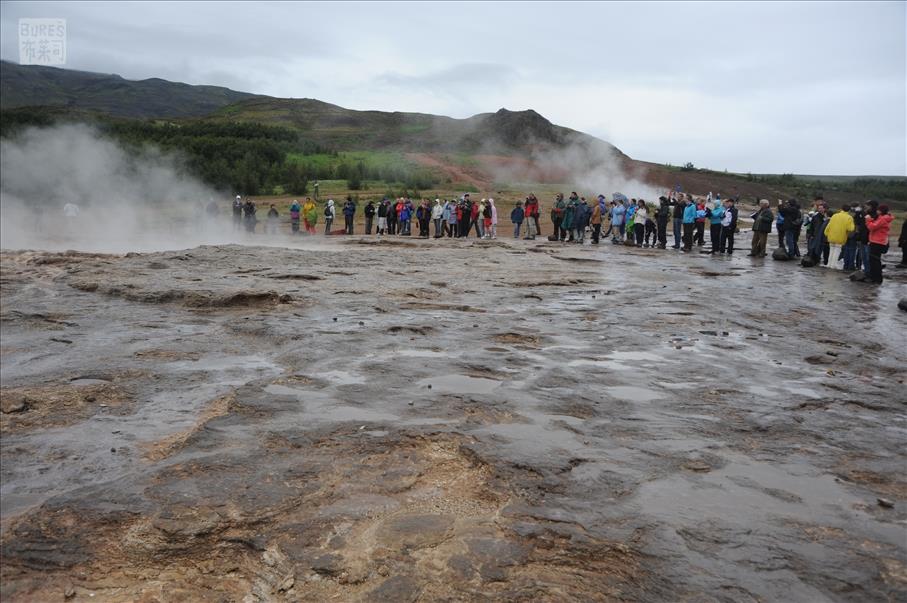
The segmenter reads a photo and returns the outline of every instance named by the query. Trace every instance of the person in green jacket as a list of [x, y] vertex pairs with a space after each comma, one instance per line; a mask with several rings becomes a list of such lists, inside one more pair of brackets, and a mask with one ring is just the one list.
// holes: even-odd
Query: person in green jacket
[[560, 226], [561, 228], [561, 241], [565, 241], [567, 238], [568, 232], [570, 236], [569, 241], [574, 241], [573, 231], [572, 233], [575, 212], [578, 205], [578, 196], [576, 192], [573, 192], [565, 204]]

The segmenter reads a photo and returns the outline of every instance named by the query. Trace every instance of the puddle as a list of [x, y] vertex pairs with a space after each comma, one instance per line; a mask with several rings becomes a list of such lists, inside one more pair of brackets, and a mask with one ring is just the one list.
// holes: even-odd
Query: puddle
[[614, 351], [607, 355], [607, 357], [619, 361], [663, 361], [664, 357], [650, 352], [630, 351]]
[[604, 391], [608, 394], [619, 399], [631, 401], [643, 402], [647, 402], [663, 398], [664, 396], [656, 391], [640, 387], [632, 386], [608, 386]]
[[725, 521], [746, 525], [767, 521], [772, 517], [792, 517], [802, 521], [817, 522], [851, 521], [860, 514], [852, 506], [863, 501], [846, 491], [831, 475], [812, 476], [799, 474], [798, 467], [775, 466], [739, 456], [737, 461], [729, 463], [721, 469], [691, 479], [687, 476], [676, 475], [641, 484], [636, 498], [643, 512], [674, 523], [679, 518], [695, 524], [718, 517]]
[[331, 383], [331, 385], [343, 385], [358, 384], [365, 383], [361, 377], [346, 371], [327, 371], [318, 374], [319, 377]]
[[489, 393], [501, 385], [501, 381], [485, 378], [471, 377], [464, 375], [453, 374], [455, 375], [446, 375], [424, 379], [417, 382], [417, 386], [426, 388], [430, 385], [433, 392], [441, 393], [464, 394], [478, 394]]
[[86, 378], [73, 379], [75, 380], [70, 381], [70, 385], [75, 386], [85, 386], [102, 385], [106, 385], [110, 384], [110, 381], [102, 379]]

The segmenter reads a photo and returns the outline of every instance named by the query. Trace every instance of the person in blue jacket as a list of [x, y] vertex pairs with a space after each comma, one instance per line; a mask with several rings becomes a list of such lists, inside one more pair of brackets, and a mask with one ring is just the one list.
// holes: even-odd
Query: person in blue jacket
[[690, 252], [692, 249], [694, 232], [697, 215], [697, 207], [691, 195], [687, 195], [683, 212], [682, 222], [683, 234], [683, 245], [682, 252]]
[[511, 221], [514, 225], [514, 238], [519, 240], [521, 227], [525, 215], [522, 205], [522, 202], [517, 202], [516, 207], [512, 211], [510, 217]]
[[625, 217], [626, 209], [624, 206], [622, 201], [618, 201], [611, 211], [611, 222], [613, 227], [617, 229], [613, 235], [612, 242], [617, 243], [622, 242], [624, 238], [625, 226]]
[[719, 194], [714, 203], [714, 208], [711, 209], [709, 214], [710, 228], [710, 233], [711, 249], [710, 254], [715, 254], [719, 252], [721, 238], [722, 222], [725, 210]]

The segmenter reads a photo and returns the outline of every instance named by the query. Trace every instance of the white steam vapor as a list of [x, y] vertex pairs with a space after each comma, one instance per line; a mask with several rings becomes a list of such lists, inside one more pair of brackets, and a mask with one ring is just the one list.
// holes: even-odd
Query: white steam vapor
[[[99, 252], [145, 251], [188, 248], [203, 244], [240, 242], [242, 233], [233, 233], [229, 223], [230, 195], [212, 189], [184, 172], [174, 158], [147, 147], [138, 154], [128, 151], [90, 127], [82, 125], [62, 125], [49, 128], [29, 128], [14, 138], [0, 140], [0, 245], [6, 249], [74, 249]], [[218, 201], [219, 215], [213, 218], [204, 214], [204, 207], [211, 199]], [[74, 218], [65, 215], [63, 209], [68, 202], [78, 205], [81, 213]]]

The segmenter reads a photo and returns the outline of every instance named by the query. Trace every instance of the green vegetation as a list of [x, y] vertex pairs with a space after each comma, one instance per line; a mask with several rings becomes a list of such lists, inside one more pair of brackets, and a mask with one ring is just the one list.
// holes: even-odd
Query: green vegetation
[[136, 153], [149, 145], [180, 156], [189, 171], [210, 185], [248, 195], [275, 194], [279, 191], [295, 195], [307, 194], [312, 180], [345, 180], [349, 190], [388, 186], [407, 189], [428, 189], [438, 180], [432, 172], [407, 160], [402, 153], [370, 151], [340, 153], [303, 138], [298, 131], [285, 127], [246, 122], [226, 122], [194, 121], [179, 123], [168, 121], [133, 120], [39, 108], [23, 108], [3, 112], [0, 121], [0, 137], [14, 137], [27, 126], [47, 127], [54, 124], [87, 122]]

